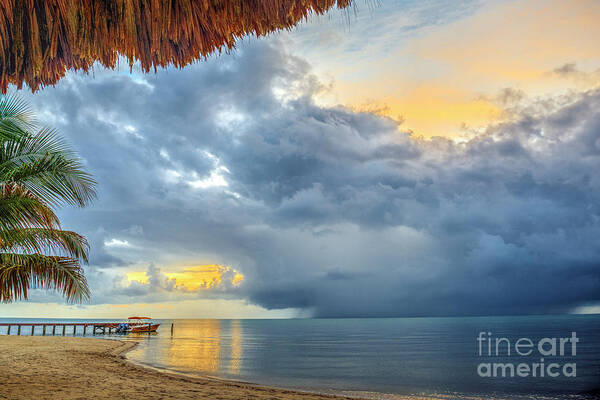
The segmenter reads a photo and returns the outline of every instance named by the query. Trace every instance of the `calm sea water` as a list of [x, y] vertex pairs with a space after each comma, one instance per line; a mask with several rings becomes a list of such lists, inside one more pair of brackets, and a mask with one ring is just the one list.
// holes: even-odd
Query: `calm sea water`
[[[190, 374], [207, 375], [277, 386], [329, 392], [346, 392], [377, 397], [377, 392], [404, 395], [428, 395], [443, 398], [569, 399], [580, 398], [597, 398], [592, 393], [600, 388], [600, 315], [563, 315], [555, 316], [450, 318], [258, 320], [163, 320], [158, 335], [118, 336], [124, 340], [137, 340], [140, 344], [126, 356], [140, 363]], [[544, 371], [551, 362], [559, 365], [550, 372], [561, 372], [558, 377], [535, 377], [480, 377], [477, 367], [482, 363], [502, 363], [527, 364], [540, 363], [544, 357]], [[488, 353], [487, 341], [483, 341], [481, 357], [477, 338], [480, 332], [490, 332], [493, 338], [506, 338], [512, 345], [510, 357], [507, 352], [506, 340], [499, 342], [499, 356], [495, 356], [495, 343], [491, 347], [492, 357]], [[558, 356], [541, 356], [537, 349], [537, 342], [544, 338], [556, 338]], [[530, 357], [515, 354], [514, 345], [519, 338], [531, 339], [535, 347]], [[559, 355], [560, 338], [571, 337], [574, 331], [579, 340], [574, 357], [570, 341], [564, 343], [564, 356]], [[576, 377], [563, 376], [563, 365], [575, 363]], [[552, 342], [544, 344], [544, 351], [551, 351]], [[170, 324], [174, 322], [174, 332], [171, 337]]]

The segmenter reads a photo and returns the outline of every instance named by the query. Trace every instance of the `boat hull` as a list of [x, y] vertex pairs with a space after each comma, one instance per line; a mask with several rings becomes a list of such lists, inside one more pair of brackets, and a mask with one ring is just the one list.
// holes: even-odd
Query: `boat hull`
[[156, 332], [158, 327], [161, 325], [159, 324], [147, 324], [149, 325], [143, 324], [145, 325], [132, 326], [129, 330], [129, 332], [135, 333], [148, 332]]

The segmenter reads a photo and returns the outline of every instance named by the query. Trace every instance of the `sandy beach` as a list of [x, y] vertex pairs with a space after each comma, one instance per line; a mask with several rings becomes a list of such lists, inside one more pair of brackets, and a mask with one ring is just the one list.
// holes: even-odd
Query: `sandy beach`
[[344, 399], [344, 398], [265, 387], [243, 383], [223, 381], [214, 379], [190, 377], [184, 375], [165, 373], [131, 363], [125, 359], [124, 353], [136, 344], [131, 342], [90, 338], [1, 336], [0, 344], [0, 399], [100, 399], [133, 398], [141, 396], [145, 399], [233, 399], [275, 400]]
[[215, 380], [191, 377], [160, 372], [128, 362], [122, 355], [136, 343], [100, 339], [84, 338], [5, 336], [0, 339], [0, 399], [101, 399], [130, 398], [141, 396], [146, 399], [287, 399], [326, 399], [331, 397]]

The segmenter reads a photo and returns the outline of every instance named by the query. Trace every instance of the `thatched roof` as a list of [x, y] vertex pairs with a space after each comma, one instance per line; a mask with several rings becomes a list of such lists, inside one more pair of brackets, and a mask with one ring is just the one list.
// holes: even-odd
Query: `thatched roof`
[[345, 8], [352, 0], [0, 0], [0, 90], [5, 94], [8, 83], [16, 84], [20, 89], [25, 82], [34, 92], [41, 86], [54, 84], [64, 76], [66, 70], [75, 69], [86, 71], [97, 61], [108, 67], [114, 67], [120, 55], [126, 57], [131, 65], [138, 59], [145, 72], [171, 64], [180, 67], [224, 48], [233, 48], [236, 39], [249, 34], [264, 35], [275, 30], [289, 28], [307, 16], [309, 12], [322, 13], [334, 6]]

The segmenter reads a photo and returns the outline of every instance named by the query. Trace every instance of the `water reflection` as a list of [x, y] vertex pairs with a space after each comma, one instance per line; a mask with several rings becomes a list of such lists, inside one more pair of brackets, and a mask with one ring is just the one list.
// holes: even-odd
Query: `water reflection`
[[166, 366], [173, 369], [185, 372], [197, 372], [208, 375], [238, 375], [242, 367], [243, 351], [243, 330], [241, 321], [213, 320], [185, 320], [176, 322], [172, 337], [170, 333], [171, 323], [164, 320], [159, 329], [159, 334], [150, 336], [146, 334], [137, 336], [129, 335], [123, 340], [134, 340], [140, 344], [129, 353], [128, 357], [161, 367]]
[[240, 371], [243, 352], [242, 339], [242, 326], [239, 320], [231, 321], [231, 354], [229, 364], [228, 373], [237, 375]]
[[221, 321], [217, 320], [204, 320], [197, 324], [184, 324], [178, 325], [177, 340], [173, 340], [168, 348], [166, 349], [168, 364], [173, 365], [180, 368], [201, 371], [205, 373], [219, 372], [221, 348]]

